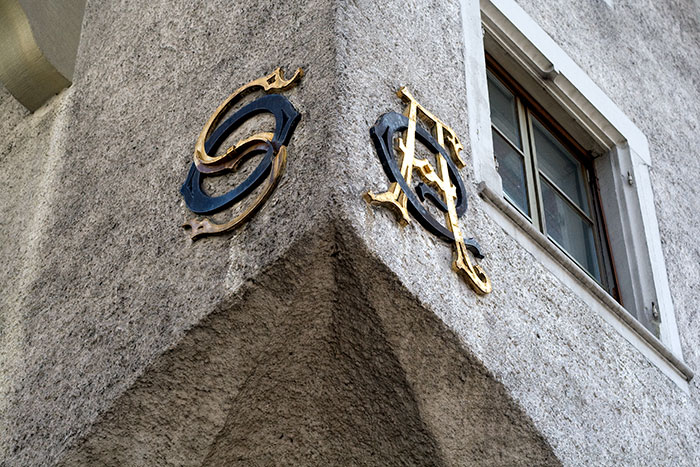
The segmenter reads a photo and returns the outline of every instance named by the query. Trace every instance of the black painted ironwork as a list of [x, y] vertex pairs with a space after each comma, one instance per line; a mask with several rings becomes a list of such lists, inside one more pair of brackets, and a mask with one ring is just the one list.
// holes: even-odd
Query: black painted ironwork
[[[450, 243], [455, 241], [452, 231], [433, 217], [422, 203], [427, 200], [443, 212], [447, 212], [447, 206], [440, 196], [434, 189], [422, 182], [416, 185], [415, 190], [410, 187], [402, 175], [394, 149], [394, 139], [397, 134], [402, 135], [409, 127], [409, 119], [404, 115], [394, 112], [390, 112], [381, 116], [370, 130], [370, 134], [385, 172], [390, 181], [398, 183], [406, 197], [408, 211], [424, 228], [444, 241]], [[457, 168], [447, 152], [426, 129], [417, 124], [416, 129], [416, 140], [425, 146], [433, 154], [441, 154], [447, 164], [450, 180], [456, 189], [456, 201], [455, 206], [458, 218], [466, 212], [468, 204], [466, 190]], [[477, 258], [483, 258], [480, 245], [475, 239], [471, 238], [464, 241], [470, 252]]]
[[265, 153], [261, 161], [249, 176], [239, 185], [224, 195], [212, 197], [205, 193], [201, 185], [203, 178], [223, 173], [212, 174], [200, 172], [193, 161], [186, 180], [180, 190], [189, 209], [198, 214], [211, 214], [224, 209], [242, 200], [264, 181], [269, 174], [274, 157], [281, 146], [287, 145], [300, 119], [300, 114], [289, 101], [286, 97], [278, 94], [269, 94], [261, 97], [237, 111], [220, 125], [205, 142], [206, 153], [213, 153], [227, 137], [249, 119], [259, 114], [266, 113], [272, 114], [275, 118], [275, 130], [272, 139], [268, 141], [257, 142], [257, 147], [248, 153], [248, 157]]

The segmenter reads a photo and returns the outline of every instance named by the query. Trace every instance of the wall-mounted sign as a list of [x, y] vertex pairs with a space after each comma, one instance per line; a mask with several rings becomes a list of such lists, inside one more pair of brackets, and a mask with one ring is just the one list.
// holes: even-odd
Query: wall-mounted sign
[[[286, 147], [301, 116], [287, 98], [278, 93], [295, 86], [304, 74], [299, 68], [289, 80], [285, 80], [282, 70], [278, 68], [273, 73], [250, 82], [235, 91], [214, 112], [198, 137], [192, 163], [186, 180], [180, 190], [189, 209], [196, 214], [211, 215], [230, 207], [246, 198], [260, 187], [256, 196], [240, 213], [224, 223], [219, 223], [209, 218], [188, 220], [183, 226], [191, 229], [191, 238], [229, 231], [241, 225], [257, 211], [273, 191], [285, 168], [287, 152]], [[260, 163], [244, 181], [224, 195], [211, 197], [202, 189], [202, 179], [213, 175], [237, 170], [243, 162], [254, 156], [262, 156]], [[251, 118], [262, 113], [272, 114], [275, 121], [275, 132], [259, 132], [240, 140], [226, 150], [217, 154], [217, 150], [229, 135]], [[220, 124], [221, 120], [246, 96], [255, 91], [263, 91], [264, 95], [237, 110]]]
[[[427, 230], [442, 240], [454, 244], [454, 256], [453, 267], [476, 293], [488, 294], [492, 288], [490, 280], [481, 267], [470, 259], [470, 252], [476, 258], [483, 258], [480, 246], [473, 238], [464, 240], [458, 222], [459, 218], [467, 210], [467, 194], [457, 166], [462, 169], [465, 165], [459, 154], [463, 147], [452, 129], [443, 123], [419, 104], [404, 86], [396, 94], [409, 105], [403, 114], [392, 112], [382, 115], [371, 129], [370, 134], [385, 172], [391, 183], [387, 192], [376, 194], [369, 192], [364, 196], [370, 204], [388, 207], [395, 212], [400, 223], [405, 224], [410, 222], [409, 213]], [[435, 156], [437, 169], [426, 159], [416, 157], [416, 142], [420, 143]], [[434, 218], [423, 202], [429, 202], [446, 216], [446, 226]], [[411, 187], [414, 170], [419, 174], [421, 179], [415, 186]], [[423, 126], [419, 122], [431, 129], [432, 134]]]

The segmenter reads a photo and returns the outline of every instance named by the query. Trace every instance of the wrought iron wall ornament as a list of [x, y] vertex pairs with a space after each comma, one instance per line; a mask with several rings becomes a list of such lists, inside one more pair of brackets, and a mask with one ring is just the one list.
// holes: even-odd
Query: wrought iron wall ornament
[[[263, 186], [259, 193], [243, 212], [224, 223], [218, 223], [209, 218], [188, 220], [183, 226], [191, 229], [192, 239], [205, 235], [227, 232], [239, 226], [251, 217], [272, 193], [285, 168], [287, 152], [286, 147], [301, 116], [285, 96], [278, 94], [267, 94], [285, 91], [297, 84], [304, 74], [300, 67], [289, 80], [285, 80], [280, 67], [272, 73], [255, 80], [239, 88], [224, 101], [212, 115], [197, 139], [194, 156], [187, 178], [180, 190], [189, 209], [197, 214], [214, 214], [243, 200], [257, 188]], [[206, 194], [201, 185], [203, 179], [209, 176], [237, 170], [246, 159], [261, 155], [261, 159], [258, 165], [242, 183], [224, 195], [213, 197]], [[248, 120], [262, 113], [271, 114], [275, 120], [275, 132], [260, 132], [240, 140], [221, 154], [216, 155], [217, 150], [227, 137]], [[221, 123], [225, 116], [242, 98], [255, 91], [262, 91], [266, 94], [239, 109]]]
[[[370, 204], [388, 207], [395, 212], [400, 223], [404, 225], [410, 222], [409, 214], [427, 230], [442, 240], [454, 244], [453, 267], [475, 292], [486, 295], [493, 289], [490, 280], [482, 268], [470, 259], [470, 253], [476, 258], [483, 258], [479, 244], [472, 238], [465, 240], [459, 227], [459, 217], [465, 213], [467, 208], [467, 194], [458, 170], [466, 165], [459, 154], [463, 148], [455, 132], [417, 102], [406, 88], [402, 87], [396, 94], [408, 105], [403, 115], [393, 112], [382, 115], [370, 130], [370, 134], [385, 172], [391, 183], [387, 192], [376, 194], [367, 191], [365, 198]], [[435, 155], [438, 168], [434, 168], [428, 160], [415, 156], [416, 142], [420, 143]], [[424, 204], [427, 200], [446, 216], [447, 226], [441, 223], [431, 215]], [[411, 185], [414, 169], [422, 178], [413, 189]], [[421, 121], [433, 130], [432, 134], [417, 122]]]

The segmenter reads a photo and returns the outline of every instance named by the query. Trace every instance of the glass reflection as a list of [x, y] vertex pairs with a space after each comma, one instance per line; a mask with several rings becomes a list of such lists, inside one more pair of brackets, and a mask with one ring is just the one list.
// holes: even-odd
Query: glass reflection
[[599, 282], [601, 280], [592, 227], [588, 221], [584, 218], [546, 181], [542, 179], [542, 195], [545, 215], [546, 233], [550, 237], [569, 254]]
[[522, 149], [522, 146], [519, 129], [516, 103], [514, 95], [509, 91], [489, 72], [487, 72], [487, 77], [491, 117], [492, 122], [517, 148]]
[[530, 216], [523, 158], [502, 136], [492, 129], [493, 139], [494, 153], [498, 162], [498, 171], [502, 179], [502, 183], [504, 192], [510, 201], [518, 207], [526, 215]]
[[540, 124], [537, 120], [533, 118], [533, 136], [538, 166], [541, 171], [562, 191], [585, 212], [590, 215], [588, 198], [581, 164], [555, 139], [553, 135]]

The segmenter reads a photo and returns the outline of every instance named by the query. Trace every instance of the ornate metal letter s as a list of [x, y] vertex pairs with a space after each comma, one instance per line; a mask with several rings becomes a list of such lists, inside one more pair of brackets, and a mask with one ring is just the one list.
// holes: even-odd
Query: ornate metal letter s
[[[213, 214], [241, 201], [264, 183], [256, 198], [241, 213], [224, 223], [217, 223], [210, 219], [191, 219], [183, 225], [190, 228], [193, 239], [203, 235], [220, 233], [232, 230], [250, 218], [271, 194], [285, 168], [287, 152], [286, 147], [301, 116], [287, 98], [279, 94], [266, 93], [284, 91], [295, 85], [304, 74], [299, 68], [290, 79], [285, 81], [282, 70], [278, 68], [271, 74], [248, 83], [235, 91], [214, 112], [198, 137], [191, 166], [186, 180], [180, 190], [189, 209], [196, 214]], [[224, 195], [212, 197], [205, 193], [201, 186], [202, 179], [216, 173], [236, 170], [243, 161], [255, 155], [262, 155], [260, 163], [242, 183]], [[264, 113], [272, 114], [275, 120], [275, 132], [260, 132], [240, 140], [220, 155], [214, 155], [217, 149], [231, 133], [252, 117]], [[266, 94], [236, 111], [221, 124], [221, 119], [247, 94], [261, 90]]]

